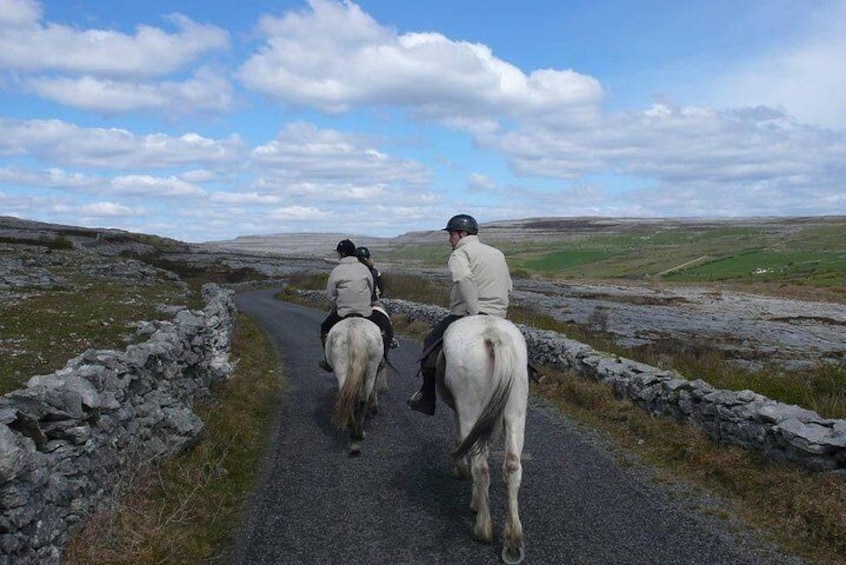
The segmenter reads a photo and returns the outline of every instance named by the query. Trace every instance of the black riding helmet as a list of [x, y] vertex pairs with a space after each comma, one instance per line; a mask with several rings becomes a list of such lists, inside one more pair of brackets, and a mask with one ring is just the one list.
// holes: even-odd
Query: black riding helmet
[[350, 239], [346, 239], [339, 242], [335, 250], [343, 256], [352, 256], [356, 255], [356, 248], [354, 243]]
[[478, 235], [478, 224], [472, 216], [465, 214], [459, 214], [450, 218], [446, 226], [442, 231], [446, 231], [450, 232], [455, 231], [465, 231], [471, 235]]
[[355, 254], [359, 259], [369, 259], [371, 256], [369, 249], [366, 247], [362, 246], [357, 248], [356, 247]]

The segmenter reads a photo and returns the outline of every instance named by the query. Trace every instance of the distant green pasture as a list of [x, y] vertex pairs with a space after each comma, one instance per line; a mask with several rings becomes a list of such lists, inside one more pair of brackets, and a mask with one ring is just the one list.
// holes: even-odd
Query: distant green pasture
[[743, 280], [780, 281], [805, 282], [826, 285], [846, 285], [846, 253], [802, 252], [787, 252], [768, 250], [756, 250], [720, 258], [669, 274], [665, 278], [669, 280], [686, 281], [710, 281]]
[[593, 263], [607, 259], [613, 255], [611, 252], [592, 249], [565, 249], [565, 250], [544, 254], [534, 258], [524, 259], [514, 258], [512, 262], [515, 268], [534, 271], [547, 272], [556, 272], [579, 266]]
[[[518, 277], [538, 274], [543, 276], [588, 279], [632, 279], [657, 277], [679, 282], [731, 281], [744, 282], [773, 282], [831, 287], [846, 286], [846, 224], [841, 220], [832, 220], [830, 224], [809, 227], [800, 222], [785, 221], [780, 224], [728, 226], [704, 224], [690, 229], [669, 225], [646, 225], [618, 233], [560, 232], [560, 238], [551, 238], [548, 232], [543, 238], [533, 239], [529, 232], [518, 238], [511, 236], [498, 239], [481, 234], [482, 241], [496, 246], [505, 253], [513, 273]], [[433, 267], [445, 266], [450, 250], [445, 241], [437, 244], [405, 245], [384, 253], [382, 260]]]

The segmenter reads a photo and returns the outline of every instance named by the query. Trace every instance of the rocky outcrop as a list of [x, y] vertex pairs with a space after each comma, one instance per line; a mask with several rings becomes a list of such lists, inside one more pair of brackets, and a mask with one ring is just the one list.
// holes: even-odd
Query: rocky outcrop
[[[791, 461], [816, 471], [830, 471], [846, 476], [846, 420], [826, 419], [812, 411], [778, 402], [748, 390], [740, 391], [719, 390], [701, 380], [686, 379], [671, 371], [662, 370], [635, 361], [598, 352], [587, 345], [567, 338], [555, 332], [519, 326], [526, 339], [531, 363], [561, 370], [575, 370], [581, 375], [611, 385], [618, 396], [629, 400], [653, 414], [667, 415], [700, 427], [716, 442], [740, 446], [760, 452], [773, 459]], [[412, 321], [419, 320], [432, 324], [448, 313], [444, 308], [395, 299], [385, 299], [384, 303], [392, 315], [403, 314]]]
[[146, 322], [139, 331], [149, 336], [144, 342], [129, 346], [125, 351], [91, 350], [68, 362], [64, 368], [51, 374], [32, 377], [24, 388], [0, 397], [0, 564], [57, 563], [74, 527], [114, 492], [119, 481], [141, 464], [180, 453], [196, 441], [204, 426], [191, 407], [196, 401], [210, 399], [210, 385], [229, 377], [229, 350], [235, 317], [233, 292], [208, 284], [202, 290], [206, 306], [202, 311], [180, 310], [171, 321]]
[[607, 335], [621, 346], [630, 348], [669, 341], [693, 348], [718, 348], [729, 361], [754, 371], [771, 365], [795, 370], [808, 369], [820, 363], [842, 363], [846, 355], [846, 304], [785, 299], [691, 285], [677, 286], [650, 286], [626, 284], [555, 283], [541, 280], [520, 279], [515, 282], [514, 301], [527, 304], [563, 322], [575, 324]]

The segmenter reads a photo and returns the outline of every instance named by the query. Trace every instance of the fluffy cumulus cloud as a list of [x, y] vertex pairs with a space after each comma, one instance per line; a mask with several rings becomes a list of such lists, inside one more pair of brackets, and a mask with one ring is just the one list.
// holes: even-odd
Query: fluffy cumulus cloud
[[456, 123], [481, 117], [527, 118], [542, 116], [546, 119], [569, 122], [594, 112], [603, 90], [594, 78], [569, 70], [539, 70], [527, 74], [516, 67], [494, 56], [490, 48], [480, 44], [452, 40], [438, 33], [399, 33], [378, 23], [354, 3], [329, 0], [309, 0], [309, 9], [278, 16], [265, 16], [258, 27], [266, 40], [261, 49], [243, 64], [238, 74], [244, 84], [285, 104], [315, 106], [329, 112], [342, 112], [361, 105], [381, 105], [404, 108], [416, 113]]
[[138, 25], [133, 34], [104, 29], [80, 30], [69, 26], [42, 22], [42, 6], [34, 0], [0, 0], [0, 71], [11, 72], [22, 89], [70, 106], [106, 112], [124, 112], [132, 110], [152, 108], [164, 110], [180, 108], [183, 112], [186, 108], [221, 110], [231, 106], [231, 88], [226, 79], [214, 71], [202, 68], [187, 80], [181, 77], [165, 80], [168, 76], [191, 67], [208, 54], [228, 49], [230, 41], [228, 32], [215, 26], [199, 24], [182, 15], [174, 14], [165, 19], [176, 30], [172, 32], [146, 25]]
[[189, 112], [197, 110], [225, 111], [232, 105], [233, 95], [230, 83], [220, 75], [207, 69], [201, 69], [190, 78], [180, 81], [140, 82], [127, 79], [117, 80], [86, 76], [80, 78], [43, 76], [26, 79], [27, 88], [40, 96], [71, 107], [109, 113], [122, 113], [140, 110], [161, 110], [165, 112]]
[[431, 172], [416, 162], [392, 157], [367, 144], [365, 139], [330, 129], [321, 129], [312, 124], [299, 122], [287, 125], [274, 140], [254, 148], [251, 158], [253, 165], [261, 171], [257, 184], [266, 192], [314, 198], [337, 204], [353, 201], [375, 200], [390, 194], [391, 200], [398, 203], [414, 198], [426, 201], [425, 192], [431, 181]]
[[94, 203], [83, 205], [81, 211], [84, 216], [91, 216], [99, 218], [110, 217], [129, 216], [133, 215], [133, 211], [129, 208], [120, 204], [109, 202], [98, 202]]
[[11, 157], [27, 156], [46, 162], [111, 169], [143, 168], [147, 169], [202, 164], [210, 166], [220, 166], [229, 164], [238, 158], [243, 149], [243, 142], [237, 135], [221, 140], [210, 139], [195, 133], [187, 133], [177, 136], [162, 134], [138, 135], [124, 128], [86, 128], [60, 120], [19, 120], [0, 117], [0, 131], [5, 132], [0, 138], [0, 156]]
[[846, 175], [846, 135], [801, 123], [769, 107], [721, 111], [692, 107], [672, 107], [658, 104], [642, 111], [607, 116], [589, 129], [563, 132], [555, 128], [537, 126], [480, 138], [480, 142], [508, 156], [518, 174], [572, 180], [604, 171], [639, 179], [637, 190], [626, 196], [632, 203], [629, 211], [638, 215], [710, 215], [777, 214], [779, 210], [792, 209], [798, 214], [843, 213], [843, 201], [832, 207], [831, 197], [842, 192], [839, 179]]

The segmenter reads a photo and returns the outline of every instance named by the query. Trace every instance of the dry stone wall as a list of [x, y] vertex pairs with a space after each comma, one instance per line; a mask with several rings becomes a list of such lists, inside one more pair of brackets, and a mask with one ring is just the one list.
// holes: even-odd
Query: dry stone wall
[[144, 342], [129, 346], [125, 351], [89, 350], [55, 373], [32, 377], [25, 387], [0, 398], [0, 564], [57, 563], [73, 529], [114, 493], [118, 484], [140, 464], [180, 453], [196, 441], [204, 424], [192, 410], [193, 402], [210, 398], [210, 385], [227, 378], [230, 372], [229, 351], [235, 320], [234, 292], [211, 284], [201, 289], [206, 306], [202, 311], [180, 310], [171, 321], [148, 322], [140, 331], [148, 337]]
[[[662, 370], [635, 361], [598, 352], [587, 345], [567, 338], [555, 332], [519, 326], [526, 339], [531, 363], [561, 370], [575, 370], [581, 375], [611, 385], [618, 396], [627, 399], [654, 414], [667, 415], [698, 426], [719, 443], [737, 445], [760, 452], [776, 460], [788, 460], [814, 470], [834, 472], [846, 477], [846, 420], [826, 419], [812, 411], [778, 402], [750, 391], [732, 391], [716, 389], [702, 380], [689, 380], [671, 371]], [[391, 314], [405, 314], [411, 321], [419, 320], [432, 324], [448, 313], [445, 308], [386, 298], [384, 302]]]

